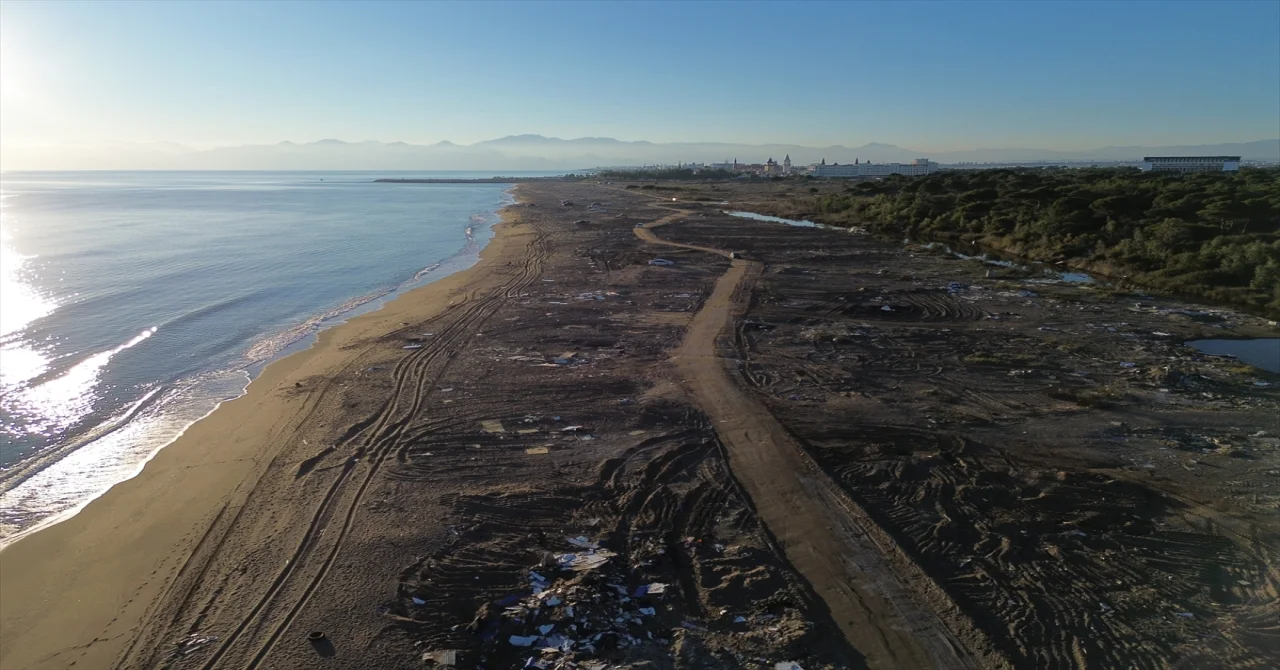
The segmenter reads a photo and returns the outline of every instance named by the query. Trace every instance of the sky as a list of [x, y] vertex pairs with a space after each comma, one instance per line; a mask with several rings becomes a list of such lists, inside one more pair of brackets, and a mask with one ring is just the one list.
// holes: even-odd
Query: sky
[[861, 145], [873, 141], [939, 151], [991, 146], [1076, 150], [1112, 145], [1157, 145], [1238, 142], [1280, 137], [1280, 2], [893, 2], [411, 3], [331, 2], [135, 3], [2, 0], [0, 9], [0, 152], [92, 142], [173, 142], [200, 148], [322, 139], [471, 143], [523, 132], [562, 137], [603, 136], [630, 140]]

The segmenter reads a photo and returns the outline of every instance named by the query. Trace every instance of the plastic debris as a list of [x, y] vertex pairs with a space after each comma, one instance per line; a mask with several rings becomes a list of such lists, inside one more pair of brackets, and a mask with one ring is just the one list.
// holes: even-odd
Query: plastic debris
[[1179, 612], [1175, 614], [1180, 617], [1187, 618], [1195, 618], [1195, 615], [1191, 612]]
[[531, 647], [538, 638], [533, 636], [525, 636], [513, 635], [509, 637], [509, 643], [514, 646], [521, 647]]
[[538, 629], [544, 636], [550, 633], [555, 628], [555, 624], [546, 624], [545, 625], [541, 625]]
[[802, 666], [792, 660], [791, 662], [779, 662], [774, 665], [774, 670], [803, 670]]
[[422, 661], [430, 661], [443, 666], [457, 666], [458, 650], [441, 650], [423, 653]]
[[420, 344], [412, 344], [401, 347], [404, 349], [409, 350], [421, 349], [424, 346]]
[[583, 536], [573, 538], [569, 538], [568, 542], [573, 545], [578, 547], [596, 550], [599, 547], [599, 543], [590, 540]]
[[676, 264], [672, 261], [661, 258], [654, 258], [649, 261], [649, 265], [666, 266], [672, 266]]
[[482, 431], [490, 433], [505, 433], [505, 428], [500, 420], [486, 420], [480, 422]]
[[656, 609], [651, 607], [643, 607], [639, 608], [639, 612], [644, 615], [648, 616], [652, 616], [656, 614]]
[[543, 445], [538, 447], [532, 447], [525, 450], [526, 454], [533, 455], [545, 455], [549, 453], [549, 449]]
[[665, 593], [667, 586], [666, 584], [656, 582], [647, 585], [643, 585], [636, 588], [633, 594], [633, 597], [642, 597], [650, 595], [661, 595]]
[[411, 599], [415, 606], [422, 606], [426, 604], [426, 601], [420, 598], [416, 597], [412, 597]]
[[186, 655], [198, 650], [209, 644], [216, 642], [219, 639], [215, 636], [194, 633], [183, 638], [177, 645], [177, 653], [181, 655]]
[[561, 563], [562, 567], [567, 567], [575, 571], [584, 571], [593, 570], [607, 563], [610, 558], [617, 555], [613, 552], [601, 549], [590, 553], [580, 555], [566, 554], [571, 559], [566, 563]]
[[1137, 363], [1130, 362], [1121, 362], [1120, 367], [1128, 369], [1135, 368]]

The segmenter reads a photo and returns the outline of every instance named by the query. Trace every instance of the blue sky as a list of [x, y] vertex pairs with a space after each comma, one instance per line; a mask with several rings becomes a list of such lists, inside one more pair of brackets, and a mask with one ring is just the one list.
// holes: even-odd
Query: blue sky
[[779, 142], [817, 145], [883, 142], [936, 151], [981, 147], [1080, 149], [1116, 144], [1166, 144], [1246, 141], [1280, 136], [1280, 2], [1093, 2], [587, 3], [194, 3], [27, 2], [7, 0], [0, 6], [0, 142], [14, 149], [28, 144], [100, 141], [169, 141], [204, 146], [322, 139], [468, 143], [517, 133], [672, 141]]

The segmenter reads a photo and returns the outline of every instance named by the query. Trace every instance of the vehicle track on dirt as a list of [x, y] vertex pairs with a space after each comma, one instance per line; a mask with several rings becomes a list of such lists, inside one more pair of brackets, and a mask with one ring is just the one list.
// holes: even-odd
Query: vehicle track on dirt
[[740, 387], [732, 368], [734, 361], [720, 354], [722, 339], [729, 347], [751, 300], [752, 288], [764, 269], [761, 262], [737, 258], [726, 250], [668, 241], [657, 236], [653, 230], [690, 214], [681, 209], [633, 230], [639, 239], [655, 244], [707, 252], [728, 258], [731, 264], [694, 317], [673, 362], [701, 410], [708, 416], [726, 449], [732, 473], [748, 494], [757, 513], [793, 565], [826, 604], [847, 640], [866, 657], [869, 667], [957, 668], [976, 667], [977, 663], [935, 614], [920, 607], [886, 557], [886, 550], [877, 545], [875, 529], [865, 527], [866, 518], [810, 458], [768, 411]]
[[[267, 628], [266, 637], [243, 667], [253, 669], [261, 666], [328, 574], [352, 528], [363, 498], [387, 459], [408, 444], [403, 438], [411, 428], [430, 430], [429, 422], [422, 421], [422, 410], [433, 383], [443, 374], [455, 352], [506, 302], [536, 280], [549, 253], [545, 232], [534, 226], [525, 260], [508, 282], [482, 296], [477, 290], [432, 321], [448, 321], [420, 349], [412, 350], [393, 368], [393, 392], [373, 417], [351, 425], [335, 448], [347, 450], [347, 459], [314, 513], [292, 556], [257, 602], [200, 668], [210, 670], [224, 664], [232, 650], [249, 642], [246, 633], [292, 584], [303, 578], [305, 569], [319, 560], [305, 586], [276, 624]], [[324, 534], [337, 519], [342, 520], [331, 540]], [[349, 499], [343, 499], [351, 481], [359, 481]], [[369, 463], [362, 477], [355, 474], [362, 462]], [[332, 543], [325, 550], [320, 546], [325, 541]]]

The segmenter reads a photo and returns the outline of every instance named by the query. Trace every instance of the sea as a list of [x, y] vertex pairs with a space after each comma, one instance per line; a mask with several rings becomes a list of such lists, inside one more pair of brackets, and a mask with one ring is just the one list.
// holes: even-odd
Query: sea
[[[375, 178], [480, 178], [492, 173], [236, 172], [7, 172], [0, 174], [0, 543], [70, 515], [112, 486], [135, 475], [151, 456], [224, 401], [237, 397], [268, 362], [311, 345], [318, 331], [375, 308], [393, 296], [474, 264], [498, 217], [498, 209], [511, 202], [510, 184], [376, 184]], [[548, 176], [555, 173], [512, 173], [504, 176]]]

